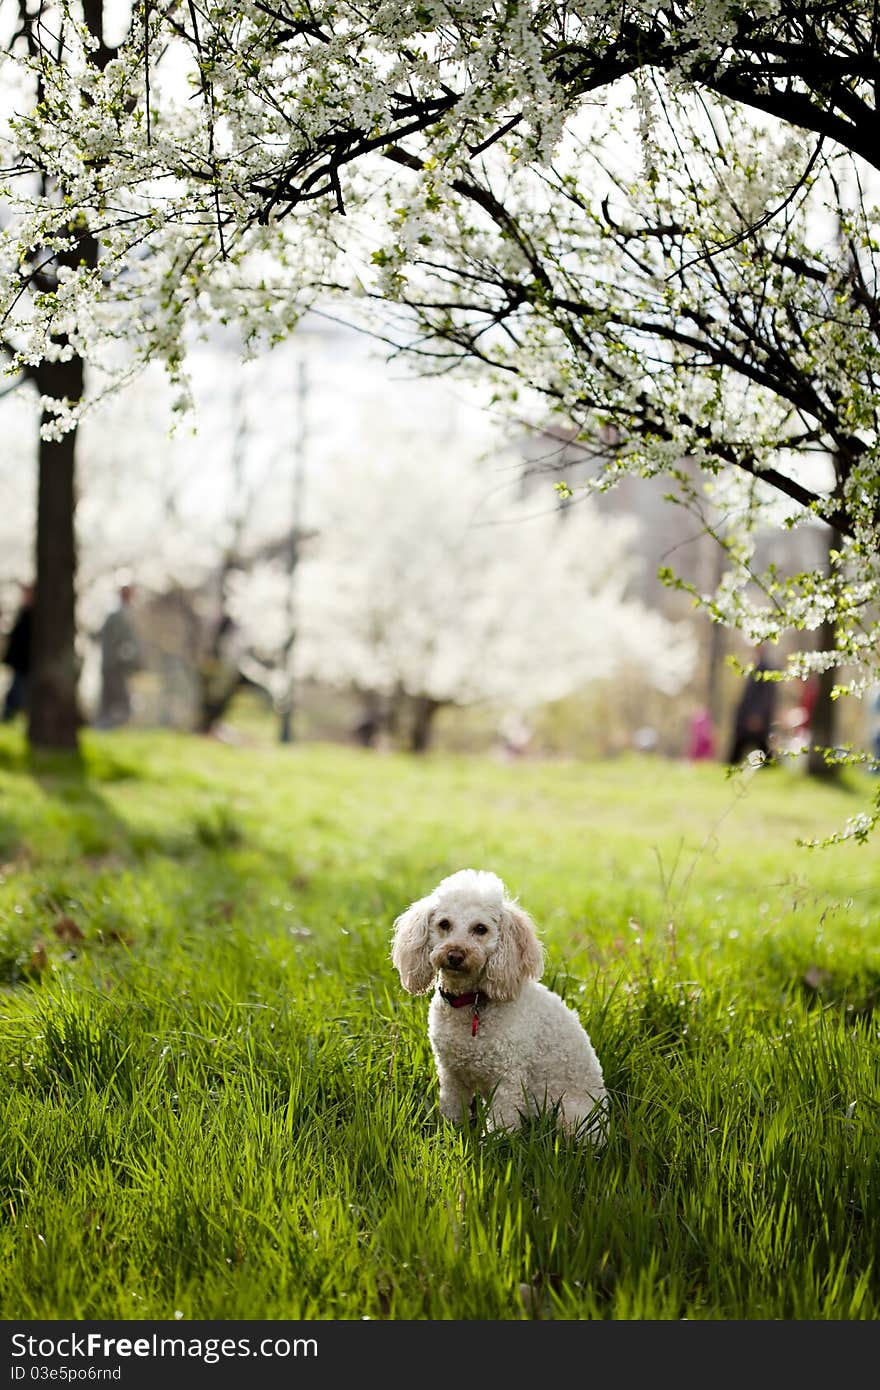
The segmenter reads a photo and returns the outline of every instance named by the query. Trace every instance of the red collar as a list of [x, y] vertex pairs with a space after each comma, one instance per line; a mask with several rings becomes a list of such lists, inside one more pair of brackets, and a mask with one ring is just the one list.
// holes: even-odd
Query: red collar
[[472, 1018], [471, 1031], [473, 1038], [477, 1035], [479, 1024], [479, 1015], [478, 1011], [479, 995], [478, 991], [469, 992], [457, 995], [448, 993], [440, 987], [439, 992], [443, 999], [454, 1008], [460, 1008], [472, 1005]]
[[456, 995], [449, 993], [441, 988], [438, 990], [444, 1000], [454, 1008], [459, 1008], [476, 1004], [478, 1000], [479, 996], [478, 992], [470, 992]]

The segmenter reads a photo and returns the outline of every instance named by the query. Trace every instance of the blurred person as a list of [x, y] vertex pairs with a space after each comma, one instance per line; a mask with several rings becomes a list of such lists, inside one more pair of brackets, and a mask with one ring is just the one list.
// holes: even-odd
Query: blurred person
[[499, 751], [502, 758], [507, 761], [517, 760], [528, 755], [532, 740], [532, 730], [520, 714], [511, 710], [503, 716], [498, 727]]
[[633, 745], [639, 753], [652, 753], [656, 751], [659, 745], [659, 733], [652, 725], [645, 725], [637, 728], [633, 735]]
[[790, 712], [788, 722], [793, 737], [803, 742], [809, 742], [814, 710], [819, 690], [819, 682], [817, 674], [812, 674], [802, 682], [802, 694], [799, 702]]
[[2, 715], [3, 722], [10, 722], [20, 712], [27, 712], [28, 683], [31, 661], [31, 636], [35, 587], [31, 584], [22, 584], [19, 608], [7, 638], [3, 661], [12, 671], [11, 679], [5, 694]]
[[131, 716], [131, 701], [129, 689], [129, 677], [143, 665], [140, 644], [129, 612], [135, 588], [127, 583], [121, 586], [118, 593], [118, 604], [107, 616], [98, 634], [101, 662], [101, 687], [99, 707], [94, 726], [100, 729], [110, 729], [126, 724]]
[[814, 673], [805, 680], [800, 709], [803, 711], [803, 722], [802, 727], [804, 739], [809, 740], [811, 733], [815, 708], [818, 698], [820, 685], [818, 675]]
[[356, 720], [353, 730], [353, 735], [357, 743], [366, 748], [376, 748], [383, 726], [384, 716], [381, 702], [376, 694], [369, 691], [363, 698], [363, 704], [361, 712]]
[[876, 684], [867, 692], [866, 703], [866, 726], [868, 750], [873, 760], [873, 766], [869, 766], [869, 770], [875, 773], [880, 773], [880, 684]]
[[810, 744], [814, 710], [819, 692], [819, 678], [814, 672], [802, 681], [800, 699], [781, 721], [786, 731], [788, 752], [796, 757], [806, 753]]
[[694, 712], [691, 718], [689, 728], [688, 757], [689, 761], [695, 761], [711, 759], [715, 757], [715, 737], [709, 710], [700, 705]]
[[761, 673], [775, 670], [770, 661], [765, 644], [759, 644], [755, 647], [753, 668], [747, 677], [744, 688], [735, 712], [733, 734], [728, 760], [729, 765], [738, 765], [750, 752], [759, 751], [766, 762], [772, 758], [771, 737], [777, 702], [777, 687], [774, 681], [765, 679]]

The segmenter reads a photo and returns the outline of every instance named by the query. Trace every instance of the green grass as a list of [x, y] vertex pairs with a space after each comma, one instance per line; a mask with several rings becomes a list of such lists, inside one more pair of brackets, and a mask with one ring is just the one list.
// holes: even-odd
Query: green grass
[[[803, 850], [794, 841], [836, 831], [874, 789], [866, 780], [821, 788], [780, 767], [737, 784], [716, 767], [651, 761], [504, 766], [488, 760], [386, 756], [322, 745], [247, 751], [174, 735], [87, 735], [84, 765], [28, 760], [18, 733], [2, 731], [0, 758], [0, 1318], [17, 1319], [517, 1319], [875, 1319], [880, 1316], [878, 1020], [880, 883], [875, 844]], [[512, 1137], [455, 1131], [438, 1120], [424, 999], [405, 996], [387, 957], [393, 917], [446, 873], [466, 865], [496, 869], [538, 921], [549, 953], [545, 979], [578, 1009], [601, 1058], [612, 1097], [610, 1143], [599, 1156], [569, 1146], [541, 1120]]]

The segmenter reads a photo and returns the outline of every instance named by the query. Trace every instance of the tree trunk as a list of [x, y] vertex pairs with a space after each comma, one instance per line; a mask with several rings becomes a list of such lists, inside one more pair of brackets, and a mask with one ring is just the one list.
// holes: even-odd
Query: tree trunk
[[283, 744], [289, 744], [294, 741], [293, 720], [293, 701], [288, 697], [281, 706], [279, 712], [279, 742]]
[[198, 664], [197, 671], [199, 683], [199, 708], [196, 721], [196, 730], [201, 734], [210, 734], [226, 713], [242, 683], [242, 674], [236, 662], [231, 661], [225, 640], [235, 627], [225, 608], [225, 581], [232, 566], [226, 563], [220, 577], [221, 597], [224, 605], [204, 657]]
[[410, 751], [414, 753], [422, 753], [427, 751], [431, 740], [433, 721], [435, 715], [441, 703], [426, 696], [414, 697], [412, 704], [413, 715], [410, 733]]
[[[28, 740], [33, 749], [78, 750], [78, 730], [81, 722], [77, 699], [77, 680], [75, 598], [76, 562], [75, 519], [75, 460], [77, 429], [73, 428], [56, 440], [39, 438], [34, 606], [29, 680]], [[79, 218], [69, 226], [75, 241], [52, 258], [45, 255], [45, 248], [34, 247], [34, 285], [44, 294], [57, 292], [59, 268], [97, 267], [99, 247]], [[82, 399], [85, 373], [84, 360], [76, 353], [68, 360], [44, 359], [27, 371], [41, 395], [74, 405]], [[104, 0], [84, 0], [83, 19], [96, 44], [90, 59], [101, 72], [115, 53], [103, 41]], [[42, 20], [42, 6], [30, 14], [21, 6], [23, 31], [33, 57], [39, 53], [43, 40], [37, 33]], [[41, 181], [44, 198], [65, 193], [44, 176]], [[70, 347], [67, 335], [59, 334], [52, 337], [53, 346], [62, 351]], [[56, 422], [54, 412], [42, 409], [40, 427]], [[37, 97], [41, 100], [42, 88], [38, 78]]]
[[242, 682], [238, 673], [229, 676], [225, 685], [218, 689], [213, 689], [209, 672], [201, 671], [199, 710], [197, 724], [197, 733], [210, 734], [225, 716]]
[[[30, 673], [28, 738], [32, 748], [77, 750], [80, 717], [77, 700], [77, 669], [75, 647], [75, 462], [76, 430], [70, 430], [57, 440], [40, 439], [38, 453], [38, 485], [36, 551], [36, 585]], [[41, 394], [74, 402], [81, 398], [84, 378], [83, 360], [77, 356], [68, 361], [44, 361], [33, 372]], [[40, 425], [56, 418], [44, 409]]]

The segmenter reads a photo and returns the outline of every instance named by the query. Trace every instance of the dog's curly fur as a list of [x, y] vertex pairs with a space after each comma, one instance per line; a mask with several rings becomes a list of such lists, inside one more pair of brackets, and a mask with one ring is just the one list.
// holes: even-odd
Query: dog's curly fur
[[[601, 1066], [587, 1034], [574, 1011], [538, 981], [543, 969], [543, 952], [531, 917], [509, 896], [503, 882], [492, 872], [463, 869], [443, 879], [431, 893], [410, 905], [395, 921], [391, 957], [405, 989], [417, 995], [436, 985], [429, 1011], [428, 1031], [439, 1080], [441, 1114], [462, 1124], [476, 1095], [488, 1102], [488, 1128], [511, 1130], [527, 1115], [551, 1108], [564, 1129], [598, 1146], [604, 1142], [607, 1101]], [[476, 1002], [457, 1008], [444, 994], [455, 1000], [476, 993]], [[478, 1028], [472, 1027], [475, 1006]]]

